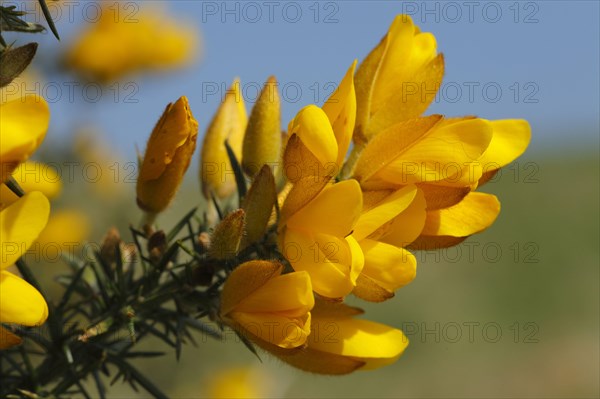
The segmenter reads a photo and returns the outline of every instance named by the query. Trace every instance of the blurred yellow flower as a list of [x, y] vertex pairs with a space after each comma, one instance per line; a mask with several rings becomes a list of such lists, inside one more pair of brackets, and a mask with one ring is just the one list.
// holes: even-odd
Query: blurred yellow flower
[[262, 370], [250, 367], [236, 367], [214, 371], [210, 373], [205, 384], [206, 388], [207, 397], [214, 399], [258, 398], [265, 397], [269, 390], [270, 381]]
[[164, 210], [170, 203], [178, 189], [184, 174], [188, 167], [195, 148], [198, 130], [198, 124], [192, 114], [186, 97], [181, 97], [174, 103], [168, 105], [153, 131], [149, 139], [137, 181], [137, 204], [144, 211], [155, 214]]
[[105, 5], [101, 7], [99, 20], [87, 26], [70, 48], [65, 56], [66, 65], [75, 70], [87, 79], [104, 83], [111, 83], [133, 73], [158, 70], [165, 70], [183, 66], [192, 62], [198, 51], [199, 43], [199, 34], [196, 28], [171, 17], [163, 10], [156, 8], [144, 9], [134, 15], [123, 13], [116, 15], [113, 5]]
[[264, 342], [280, 348], [289, 349], [304, 346], [310, 331], [311, 313], [314, 303], [311, 281], [308, 274], [304, 272], [297, 272], [282, 274], [283, 266], [277, 262], [256, 260], [247, 262], [239, 266], [230, 274], [225, 283], [221, 295], [221, 306], [220, 313], [223, 320], [242, 335], [260, 345]]
[[218, 198], [224, 199], [233, 194], [237, 187], [233, 170], [226, 151], [225, 141], [227, 141], [237, 159], [241, 160], [244, 135], [248, 121], [244, 101], [240, 91], [240, 81], [235, 79], [206, 131], [201, 150], [200, 170], [199, 170], [202, 193], [209, 200], [211, 192]]
[[[13, 171], [12, 175], [24, 192], [38, 191], [42, 193], [49, 199], [56, 198], [60, 193], [62, 189], [62, 185], [61, 178], [56, 169], [49, 165], [32, 161], [27, 161], [22, 163]], [[0, 208], [7, 206], [17, 201], [19, 197], [3, 184], [0, 187]]]
[[73, 149], [85, 167], [90, 166], [90, 176], [85, 179], [83, 183], [87, 183], [86, 187], [91, 190], [94, 196], [104, 200], [110, 200], [114, 203], [116, 198], [120, 195], [124, 194], [129, 183], [134, 182], [136, 167], [135, 163], [131, 162], [123, 162], [119, 157], [117, 151], [106, 142], [106, 135], [101, 131], [91, 128], [77, 131], [73, 143]]
[[62, 209], [52, 213], [45, 228], [41, 233], [37, 241], [41, 247], [51, 245], [58, 250], [71, 250], [88, 239], [92, 226], [87, 214], [81, 211], [74, 209]]
[[0, 103], [0, 133], [0, 181], [4, 183], [21, 162], [25, 161], [37, 148], [43, 140], [49, 125], [50, 115], [48, 104], [42, 97], [35, 95], [27, 95], [22, 98]]
[[[46, 320], [48, 313], [48, 307], [42, 295], [31, 285], [16, 275], [6, 271], [6, 268], [15, 263], [31, 246], [45, 226], [47, 222], [50, 210], [49, 202], [44, 195], [38, 192], [30, 192], [11, 205], [0, 211], [0, 310], [0, 323], [14, 323], [29, 326], [39, 325]], [[5, 329], [0, 327], [0, 350], [18, 343], [20, 339]]]

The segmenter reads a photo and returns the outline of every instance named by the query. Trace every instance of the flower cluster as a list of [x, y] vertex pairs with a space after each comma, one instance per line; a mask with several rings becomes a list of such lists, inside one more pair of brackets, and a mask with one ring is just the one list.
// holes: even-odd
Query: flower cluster
[[[48, 105], [43, 98], [35, 95], [28, 95], [0, 103], [0, 179], [3, 189], [0, 206], [0, 323], [12, 323], [28, 326], [39, 326], [48, 318], [48, 306], [38, 289], [8, 270], [33, 244], [45, 227], [49, 217], [50, 209], [49, 201], [39, 187], [32, 186], [33, 191], [13, 193], [5, 185], [12, 186], [15, 179], [11, 176], [30, 156], [42, 142], [48, 129], [50, 116]], [[20, 343], [22, 339], [0, 325], [0, 349], [4, 349]]]
[[[351, 294], [369, 302], [381, 302], [393, 297], [396, 291], [416, 277], [416, 258], [409, 250], [446, 248], [490, 227], [501, 208], [496, 196], [478, 191], [496, 172], [525, 152], [531, 136], [527, 121], [423, 115], [442, 82], [445, 61], [432, 34], [421, 32], [407, 15], [397, 16], [383, 39], [359, 65], [354, 61], [332, 95], [321, 107], [312, 104], [300, 110], [282, 135], [280, 101], [275, 78], [270, 76], [248, 118], [237, 80], [235, 80], [206, 131], [202, 147], [200, 173], [202, 191], [212, 208], [205, 216], [208, 223], [218, 220], [210, 235], [200, 236], [212, 264], [201, 266], [210, 285], [216, 268], [225, 272], [217, 319], [235, 330], [250, 345], [256, 345], [297, 368], [317, 373], [340, 374], [387, 365], [399, 357], [409, 343], [400, 330], [356, 317], [362, 311], [344, 304], [344, 298]], [[168, 107], [150, 138], [138, 181], [138, 205], [153, 215], [167, 208], [192, 157], [198, 128], [184, 97]], [[240, 205], [234, 207], [233, 194], [237, 191]], [[323, 333], [329, 327], [334, 329], [332, 336]]]

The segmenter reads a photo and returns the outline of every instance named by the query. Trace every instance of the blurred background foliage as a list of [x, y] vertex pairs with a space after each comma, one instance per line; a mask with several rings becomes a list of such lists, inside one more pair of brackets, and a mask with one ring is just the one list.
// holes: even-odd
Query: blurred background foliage
[[[500, 197], [503, 209], [494, 227], [445, 252], [417, 252], [418, 278], [386, 303], [374, 306], [355, 300], [374, 319], [403, 329], [412, 343], [397, 364], [372, 372], [361, 372], [342, 377], [324, 377], [299, 372], [263, 354], [261, 363], [230, 333], [222, 343], [200, 335], [196, 349], [190, 345], [177, 363], [174, 354], [137, 363], [171, 397], [188, 398], [205, 396], [340, 397], [599, 397], [600, 393], [599, 201], [598, 84], [598, 3], [528, 2], [538, 6], [537, 25], [459, 21], [454, 24], [416, 22], [425, 31], [434, 32], [449, 67], [446, 81], [491, 81], [496, 76], [509, 97], [509, 83], [534, 81], [540, 88], [536, 103], [504, 101], [497, 105], [482, 100], [453, 102], [440, 100], [431, 112], [470, 114], [493, 118], [524, 117], [532, 122], [533, 138], [529, 151], [484, 188]], [[142, 215], [135, 206], [136, 148], [144, 149], [146, 138], [165, 104], [187, 94], [202, 133], [218, 104], [219, 96], [206, 96], [207, 83], [227, 86], [237, 74], [248, 82], [261, 82], [273, 72], [281, 82], [295, 82], [307, 92], [313, 81], [323, 88], [327, 82], [339, 80], [351, 58], [364, 56], [382, 35], [392, 15], [406, 10], [400, 2], [375, 3], [360, 30], [354, 24], [366, 2], [346, 6], [344, 2], [329, 2], [316, 5], [322, 12], [337, 10], [337, 24], [280, 21], [248, 23], [240, 9], [241, 21], [223, 20], [186, 1], [161, 2], [158, 17], [183, 32], [191, 55], [160, 69], [147, 62], [127, 70], [125, 75], [105, 75], [89, 81], [67, 68], [68, 53], [85, 29], [98, 29], [98, 19], [82, 17], [83, 2], [74, 6], [74, 18], [67, 17], [65, 5], [55, 22], [63, 40], [58, 44], [44, 36], [33, 67], [18, 86], [47, 96], [52, 109], [52, 126], [37, 158], [61, 172], [63, 191], [53, 202], [53, 218], [37, 252], [27, 255], [39, 261], [34, 269], [53, 297], [60, 293], [52, 278], [66, 267], [56, 258], [56, 246], [42, 243], [82, 242], [98, 243], [110, 227], [117, 226], [125, 239], [129, 224], [137, 224]], [[173, 206], [158, 220], [159, 228], [169, 228], [194, 206], [203, 205], [195, 161]], [[109, 9], [143, 22], [144, 2], [104, 2]], [[552, 34], [554, 28], [568, 36], [553, 44], [559, 48], [576, 35], [580, 40], [570, 48], [547, 54], [539, 38]], [[316, 99], [306, 95], [298, 102], [284, 101], [284, 122], [307, 102], [323, 103], [326, 93]], [[111, 397], [136, 397], [126, 386], [116, 385]], [[494, 66], [486, 51], [508, 59]], [[569, 51], [570, 68], [564, 69], [561, 51]], [[218, 384], [227, 380], [240, 390], [228, 391]], [[572, 15], [565, 25], [556, 27], [561, 15]], [[75, 255], [84, 255], [86, 246], [75, 246]], [[286, 57], [291, 51], [306, 59], [298, 65], [297, 57]], [[29, 39], [7, 33], [7, 41]], [[471, 57], [464, 60], [466, 43], [471, 45]], [[512, 48], [493, 46], [510, 40]], [[152, 348], [153, 342], [141, 342], [140, 347]], [[99, 87], [102, 98], [91, 97]], [[489, 40], [491, 51], [480, 45]], [[302, 6], [304, 13], [314, 12], [306, 5]]]

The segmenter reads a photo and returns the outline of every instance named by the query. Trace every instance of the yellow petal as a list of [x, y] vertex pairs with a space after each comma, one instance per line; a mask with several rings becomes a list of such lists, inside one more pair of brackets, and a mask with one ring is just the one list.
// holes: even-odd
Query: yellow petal
[[300, 347], [304, 345], [310, 332], [311, 319], [310, 313], [306, 313], [301, 317], [297, 317], [291, 318], [286, 315], [267, 313], [255, 313], [233, 312], [229, 316], [237, 322], [244, 332], [252, 335], [251, 340], [256, 342], [256, 338], [279, 347], [288, 349]]
[[365, 258], [365, 264], [362, 273], [373, 280], [379, 285], [392, 292], [409, 283], [416, 277], [416, 259], [411, 253], [404, 249], [374, 240], [365, 239], [359, 242]]
[[43, 230], [47, 223], [50, 211], [50, 206], [49, 202], [44, 195], [38, 192], [31, 192], [0, 212], [0, 229], [1, 253], [0, 268], [3, 269], [15, 263], [18, 258], [27, 251]]
[[356, 113], [356, 98], [354, 84], [354, 72], [356, 64], [355, 60], [336, 89], [322, 107], [323, 111], [326, 113], [334, 132], [338, 146], [337, 166], [341, 167], [349, 147], [355, 125]]
[[328, 118], [324, 111], [320, 108], [314, 105], [308, 105], [300, 110], [294, 119], [289, 123], [288, 134], [297, 134], [307, 148], [319, 161], [324, 166], [335, 165], [338, 157], [338, 146], [335, 135]]
[[244, 135], [247, 125], [247, 116], [243, 98], [240, 91], [240, 81], [236, 79], [226, 94], [224, 99], [205, 133], [201, 151], [200, 172], [200, 178], [202, 185], [202, 191], [205, 198], [210, 198], [211, 190], [219, 198], [225, 198], [234, 193], [237, 187], [234, 175], [224, 143], [227, 140], [238, 160], [241, 159]]
[[[440, 123], [400, 149], [397, 153], [395, 159], [377, 172], [372, 178], [377, 181], [383, 181], [395, 184], [426, 183], [434, 182], [441, 185], [450, 186], [466, 186], [476, 183], [481, 176], [481, 169], [472, 167], [488, 146], [492, 136], [491, 124], [487, 121], [480, 119], [467, 119], [465, 120], [447, 120]], [[387, 131], [377, 136], [377, 138], [386, 134]]]
[[410, 16], [404, 15], [397, 15], [389, 28], [389, 44], [380, 68], [375, 85], [371, 113], [375, 114], [387, 101], [391, 95], [397, 93], [408, 82], [415, 82], [412, 78], [418, 70], [431, 61], [436, 55], [436, 39], [431, 33], [420, 33], [411, 20]]
[[[442, 115], [432, 115], [432, 116], [410, 120], [396, 125], [379, 134], [369, 142], [359, 158], [355, 169], [354, 176], [361, 184], [364, 189], [375, 189], [377, 188], [365, 187], [367, 182], [381, 169], [386, 167], [403, 153], [407, 149], [419, 141], [442, 119]], [[389, 184], [386, 182], [382, 188], [388, 188]], [[400, 184], [409, 184], [407, 179]]]
[[280, 99], [277, 88], [277, 81], [272, 75], [265, 84], [263, 89], [252, 110], [244, 137], [241, 163], [245, 173], [252, 177], [257, 173], [263, 165], [268, 165], [273, 166], [280, 161], [281, 143], [282, 139], [281, 134], [281, 118]]
[[237, 312], [254, 313], [279, 313], [284, 314], [289, 317], [300, 317], [304, 315], [312, 309], [314, 305], [314, 299], [310, 277], [306, 272], [301, 271], [281, 275], [268, 281], [258, 289], [254, 291], [240, 301], [235, 308]]
[[399, 122], [418, 117], [424, 113], [434, 99], [441, 85], [444, 72], [444, 59], [442, 54], [439, 55], [421, 68], [412, 76], [406, 80], [401, 80], [402, 86], [397, 89], [387, 88], [392, 91], [387, 100], [372, 117], [368, 125], [366, 136], [370, 138]]
[[471, 192], [459, 203], [451, 207], [427, 212], [427, 219], [422, 234], [428, 236], [442, 236], [465, 237], [482, 231], [489, 227], [496, 219], [500, 211], [500, 204], [498, 200], [494, 195], [476, 192]]
[[19, 163], [23, 162], [36, 150], [43, 140], [49, 125], [50, 116], [50, 112], [48, 104], [42, 97], [35, 95], [27, 95], [22, 98], [0, 104], [0, 112], [2, 116], [0, 119], [0, 157], [1, 181], [4, 182], [13, 171]]
[[267, 282], [281, 274], [283, 267], [280, 263], [269, 261], [250, 261], [244, 263], [233, 270], [225, 282], [221, 296], [221, 314], [226, 315], [233, 311], [238, 304], [245, 298], [253, 292], [263, 286]]
[[421, 190], [417, 190], [414, 198], [410, 204], [406, 209], [387, 224], [383, 226], [375, 232], [370, 235], [370, 238], [374, 239], [399, 247], [404, 247], [416, 239], [421, 232], [425, 223], [426, 215], [426, 202]]
[[344, 237], [350, 233], [362, 210], [362, 196], [359, 184], [354, 180], [346, 180], [326, 187], [308, 204], [301, 209], [287, 221], [288, 228], [308, 231], [312, 231]]
[[46, 319], [48, 315], [48, 307], [42, 295], [32, 286], [24, 280], [9, 272], [3, 271], [0, 274], [0, 322], [7, 323], [14, 323], [29, 326], [36, 326], [42, 324]]
[[499, 120], [490, 122], [492, 127], [493, 133], [491, 141], [488, 147], [479, 160], [484, 172], [490, 172], [507, 165], [523, 154], [529, 144], [531, 137], [531, 129], [528, 121], [515, 119], [513, 120]]
[[360, 360], [366, 363], [361, 369], [365, 370], [378, 368], [393, 362], [400, 356], [408, 344], [408, 339], [401, 331], [385, 325], [366, 320], [346, 318], [320, 318], [314, 317], [312, 321], [313, 329], [325, 328], [330, 323], [336, 326], [335, 339], [328, 340], [326, 336], [322, 335], [317, 340], [309, 339], [309, 348], [323, 352], [345, 356]]
[[314, 292], [328, 298], [340, 298], [350, 293], [355, 285], [356, 278], [362, 269], [364, 262], [359, 246], [353, 241], [329, 235], [309, 234], [288, 228], [284, 235], [282, 252], [296, 271], [306, 271], [310, 276]]
[[359, 241], [365, 238], [382, 226], [396, 217], [409, 207], [417, 194], [417, 190], [416, 186], [412, 185], [403, 188], [394, 192], [372, 208], [362, 213], [355, 225], [353, 231], [353, 236]]
[[389, 35], [386, 34], [379, 43], [365, 58], [361, 63], [356, 72], [355, 79], [355, 86], [357, 106], [356, 123], [353, 138], [354, 142], [358, 144], [363, 144], [367, 142], [366, 132], [371, 114], [371, 105], [375, 81], [380, 68], [382, 59], [387, 49], [389, 42]]
[[18, 345], [22, 342], [22, 339], [8, 330], [0, 326], [0, 350], [8, 349], [9, 348], [13, 346]]

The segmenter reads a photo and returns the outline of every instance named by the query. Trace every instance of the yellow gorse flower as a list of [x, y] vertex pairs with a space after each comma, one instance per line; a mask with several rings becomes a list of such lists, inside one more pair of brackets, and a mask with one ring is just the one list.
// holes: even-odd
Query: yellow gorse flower
[[156, 214], [167, 208], [177, 191], [187, 169], [196, 146], [196, 142], [198, 131], [198, 124], [192, 114], [186, 97], [181, 97], [174, 103], [168, 105], [154, 129], [149, 139], [137, 181], [137, 202], [140, 208], [147, 212]]
[[191, 62], [196, 54], [199, 41], [198, 32], [191, 26], [187, 26], [169, 17], [162, 9], [145, 9], [134, 15], [128, 15], [114, 10], [114, 5], [106, 5], [101, 8], [99, 20], [89, 25], [72, 45], [65, 57], [65, 64], [90, 80], [108, 83], [118, 80], [127, 75], [139, 72], [168, 69], [182, 66]]
[[489, 121], [475, 117], [447, 118], [437, 115], [426, 117], [420, 116], [431, 102], [440, 86], [444, 67], [442, 55], [437, 55], [435, 38], [430, 33], [421, 33], [408, 16], [402, 15], [396, 17], [385, 37], [361, 64], [355, 77], [357, 88], [357, 126], [353, 135], [360, 154], [354, 169], [354, 177], [360, 181], [363, 195], [376, 196], [380, 194], [367, 194], [372, 191], [393, 191], [415, 184], [426, 202], [426, 217], [421, 234], [417, 237], [411, 236], [398, 245], [424, 249], [456, 245], [467, 237], [483, 230], [494, 222], [500, 210], [499, 201], [493, 195], [471, 192], [492, 177], [500, 167], [507, 165], [524, 152], [530, 140], [530, 129], [528, 123], [522, 120]]
[[[14, 323], [29, 326], [41, 325], [46, 319], [48, 315], [48, 307], [43, 297], [33, 286], [14, 274], [5, 269], [15, 263], [32, 245], [46, 225], [50, 210], [49, 202], [44, 195], [38, 192], [30, 192], [0, 212], [0, 323]], [[5, 329], [0, 327], [0, 350], [21, 342], [19, 338]]]
[[297, 272], [282, 274], [283, 266], [277, 262], [265, 261], [249, 261], [239, 266], [231, 273], [226, 281], [221, 294], [221, 306], [220, 313], [223, 321], [231, 326], [245, 337], [255, 342], [260, 346], [265, 344], [287, 349], [300, 347], [304, 345], [310, 331], [311, 310], [314, 305], [314, 299], [311, 282], [307, 272]]

